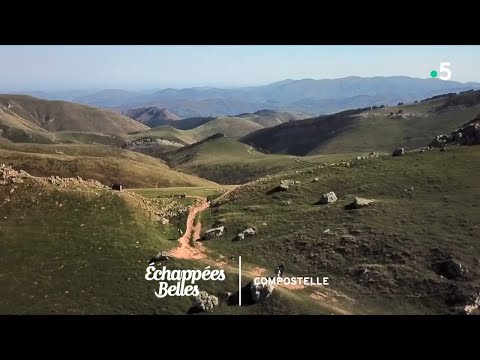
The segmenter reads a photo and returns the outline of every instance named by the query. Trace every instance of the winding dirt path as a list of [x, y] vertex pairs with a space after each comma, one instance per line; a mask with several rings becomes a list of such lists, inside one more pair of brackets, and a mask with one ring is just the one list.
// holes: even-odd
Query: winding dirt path
[[195, 247], [190, 246], [190, 240], [192, 236], [195, 241], [200, 238], [201, 228], [201, 222], [199, 221], [195, 227], [194, 222], [197, 213], [203, 211], [209, 207], [209, 205], [206, 198], [195, 196], [187, 196], [201, 201], [191, 207], [187, 219], [185, 233], [178, 240], [180, 245], [169, 253], [171, 256], [182, 259], [202, 259], [207, 257], [205, 250], [200, 242], [197, 242]]
[[[215, 266], [233, 272], [238, 272], [237, 268], [229, 264], [223, 259], [214, 260], [208, 257], [207, 253], [201, 242], [197, 242], [201, 235], [202, 225], [200, 221], [194, 226], [194, 221], [197, 213], [203, 211], [209, 207], [207, 199], [199, 196], [186, 196], [200, 201], [191, 207], [187, 219], [185, 233], [178, 240], [180, 245], [170, 252], [170, 256], [182, 259], [201, 259], [207, 264]], [[323, 307], [332, 311], [338, 314], [351, 314], [350, 312], [342, 308], [338, 301], [338, 297], [345, 297], [345, 295], [337, 293], [327, 289], [322, 289], [318, 286], [318, 290], [309, 295], [311, 298], [322, 303]], [[260, 267], [256, 267], [250, 270], [244, 269], [243, 274], [253, 278], [256, 277], [267, 276], [268, 270]], [[281, 284], [277, 287], [284, 291], [294, 291], [304, 289], [305, 285], [289, 285]], [[196, 242], [194, 247], [190, 246], [190, 242], [192, 237]]]

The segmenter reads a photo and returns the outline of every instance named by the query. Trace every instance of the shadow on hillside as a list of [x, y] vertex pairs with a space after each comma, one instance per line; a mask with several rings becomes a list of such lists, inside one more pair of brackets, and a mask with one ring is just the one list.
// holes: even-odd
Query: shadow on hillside
[[[255, 304], [251, 298], [250, 289], [251, 282], [248, 283], [248, 284], [241, 288], [241, 302], [242, 306], [250, 306]], [[238, 290], [230, 296], [227, 300], [227, 305], [230, 306], [238, 306], [239, 302], [239, 292]]]
[[345, 211], [346, 210], [358, 210], [355, 206], [355, 204], [354, 203], [350, 203], [344, 206]]
[[266, 195], [269, 195], [284, 191], [286, 191], [279, 186], [276, 187], [266, 192]]

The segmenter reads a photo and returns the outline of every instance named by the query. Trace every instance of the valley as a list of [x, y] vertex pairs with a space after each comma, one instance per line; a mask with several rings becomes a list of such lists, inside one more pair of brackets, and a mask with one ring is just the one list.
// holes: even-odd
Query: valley
[[[0, 95], [0, 290], [0, 314], [189, 314], [195, 312], [226, 314], [476, 314], [480, 305], [479, 183], [480, 163], [480, 90], [421, 100], [417, 94], [435, 95], [448, 84], [429, 83], [420, 92], [408, 93], [409, 103], [379, 107], [375, 101], [368, 106], [321, 115], [304, 112], [304, 107], [292, 109], [247, 106], [247, 112], [179, 111], [174, 107], [160, 107], [156, 99], [181, 101], [205, 102], [218, 90], [163, 90], [147, 101], [126, 92], [105, 92], [100, 96], [82, 96], [82, 102], [108, 103], [112, 107], [123, 107], [111, 94], [132, 105], [121, 113], [66, 101], [44, 100], [25, 95]], [[159, 283], [145, 281], [145, 268], [151, 264], [177, 269], [224, 269], [225, 281], [198, 281], [199, 288], [207, 293], [202, 300], [185, 297], [154, 297]], [[322, 92], [317, 83], [288, 81], [266, 89], [230, 90], [245, 102], [261, 99], [266, 90], [276, 93], [275, 99], [304, 102], [305, 95]], [[281, 286], [254, 288], [252, 278], [272, 275], [280, 262], [284, 263], [286, 277], [329, 277], [329, 286]], [[238, 257], [242, 257], [242, 306], [239, 306]], [[328, 85], [329, 95], [335, 96], [336, 85]], [[112, 184], [122, 184], [123, 191], [112, 190]], [[351, 96], [361, 96], [352, 90]]]

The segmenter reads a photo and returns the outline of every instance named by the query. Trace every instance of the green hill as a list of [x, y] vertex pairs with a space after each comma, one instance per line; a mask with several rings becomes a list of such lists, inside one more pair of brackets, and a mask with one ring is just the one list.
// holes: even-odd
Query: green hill
[[[169, 199], [144, 199], [128, 192], [117, 192], [87, 187], [77, 190], [76, 186], [64, 188], [55, 187], [47, 182], [27, 178], [21, 183], [0, 184], [0, 198], [6, 199], [0, 208], [0, 250], [2, 257], [0, 264], [0, 287], [2, 294], [0, 301], [0, 314], [177, 314], [186, 314], [192, 303], [192, 298], [171, 296], [160, 299], [153, 293], [158, 290], [158, 282], [149, 282], [145, 280], [146, 269], [152, 257], [161, 251], [168, 251], [177, 246], [178, 228], [186, 219], [173, 217], [168, 225], [155, 221], [148, 215], [148, 209], [163, 212], [171, 207], [182, 208], [176, 201]], [[228, 314], [326, 313], [322, 307], [308, 299], [300, 299], [280, 293], [267, 303], [252, 307], [228, 306], [223, 295], [238, 288], [238, 275], [227, 269], [225, 281], [197, 281], [200, 289], [216, 295], [221, 301], [214, 312]], [[183, 260], [172, 258], [165, 263], [171, 269], [205, 269], [205, 263], [193, 260]]]
[[[327, 300], [326, 294], [332, 294], [337, 305], [354, 313], [373, 314], [448, 314], [455, 313], [474, 300], [480, 284], [479, 272], [480, 246], [477, 227], [480, 222], [480, 189], [478, 179], [480, 172], [480, 145], [467, 147], [455, 147], [446, 152], [436, 150], [408, 154], [401, 157], [384, 156], [352, 161], [349, 167], [340, 166], [316, 167], [260, 180], [238, 187], [218, 200], [212, 212], [215, 221], [221, 221], [227, 232], [221, 239], [204, 243], [209, 250], [227, 257], [241, 253], [244, 260], [270, 270], [280, 261], [284, 261], [288, 276], [330, 276], [331, 286], [324, 291], [308, 286], [304, 292], [316, 296], [314, 291], [320, 291], [323, 300]], [[447, 278], [439, 266], [450, 259], [460, 262], [463, 269], [459, 278]], [[370, 207], [352, 210], [348, 206], [356, 196], [375, 200]], [[240, 241], [232, 241], [238, 232], [250, 226], [257, 228], [258, 234]], [[326, 205], [317, 204], [323, 193], [334, 191], [339, 200], [335, 203]], [[300, 182], [282, 192], [268, 193], [284, 179]]]
[[112, 183], [121, 183], [126, 187], [161, 187], [184, 186], [212, 186], [212, 182], [172, 170], [161, 160], [138, 153], [109, 146], [97, 145], [55, 145], [33, 144], [2, 144], [0, 150], [0, 162], [29, 172], [37, 176], [54, 176], [91, 178], [108, 185]]
[[146, 137], [166, 139], [167, 140], [177, 142], [183, 144], [192, 144], [202, 139], [194, 133], [190, 132], [191, 131], [180, 130], [168, 125], [163, 125], [148, 130], [146, 131], [130, 133], [126, 138], [130, 141]]
[[0, 122], [1, 136], [15, 142], [55, 143], [62, 139], [62, 134], [57, 140], [55, 132], [75, 132], [107, 134], [124, 133], [149, 129], [147, 127], [134, 120], [115, 112], [63, 101], [49, 101], [23, 95], [0, 95]]
[[291, 122], [254, 132], [244, 137], [240, 140], [262, 151], [271, 153], [301, 155], [322, 154], [349, 152], [390, 151], [399, 146], [411, 149], [426, 146], [435, 135], [441, 132], [450, 132], [472, 119], [480, 112], [480, 101], [449, 106], [459, 99], [465, 97], [465, 93], [451, 97], [439, 99], [407, 105], [384, 108], [351, 110], [340, 113], [322, 117]]
[[235, 138], [239, 138], [264, 127], [248, 119], [241, 118], [237, 117], [221, 117], [210, 121], [202, 125], [188, 131], [188, 133], [193, 134], [198, 138], [203, 139], [213, 135], [217, 133], [222, 133], [229, 137]]
[[184, 147], [174, 152], [166, 154], [164, 158], [172, 168], [223, 184], [241, 184], [255, 179], [259, 177], [285, 170], [303, 168], [312, 164], [328, 163], [352, 158], [355, 154], [321, 155], [297, 158], [285, 155], [269, 155], [261, 153], [247, 145], [219, 134], [192, 145]]
[[254, 113], [249, 113], [238, 115], [238, 117], [245, 118], [250, 120], [264, 127], [272, 127], [283, 123], [305, 119], [313, 117], [309, 114], [298, 112], [284, 112], [265, 109], [264, 110], [260, 110]]

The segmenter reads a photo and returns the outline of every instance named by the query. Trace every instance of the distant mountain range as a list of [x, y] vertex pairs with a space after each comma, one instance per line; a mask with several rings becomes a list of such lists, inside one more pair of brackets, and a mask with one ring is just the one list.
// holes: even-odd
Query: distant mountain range
[[230, 116], [243, 113], [253, 113], [262, 109], [293, 112], [301, 112], [313, 115], [329, 114], [349, 109], [383, 105], [395, 105], [400, 102], [406, 103], [450, 92], [457, 92], [473, 89], [480, 89], [480, 83], [464, 83], [434, 79], [423, 79], [401, 76], [368, 78], [351, 76], [346, 78], [317, 80], [311, 79], [294, 80], [289, 79], [263, 86], [228, 89], [205, 87], [178, 89], [165, 89], [151, 93], [111, 89], [90, 92], [82, 91], [49, 92], [43, 91], [20, 92], [45, 99], [66, 100], [115, 110], [121, 113], [133, 108], [150, 107], [165, 108], [182, 118]]

